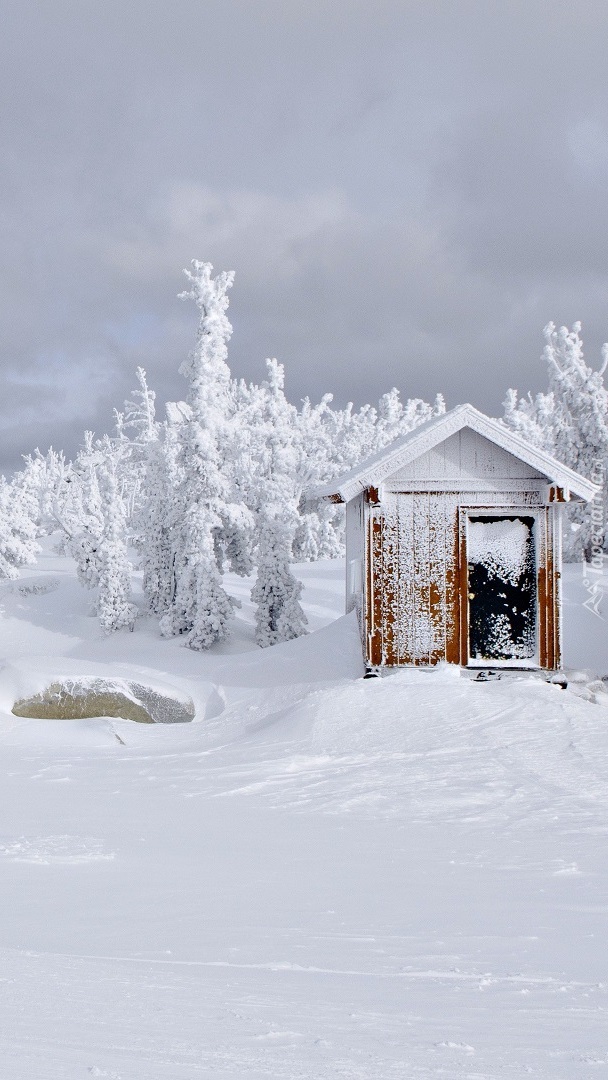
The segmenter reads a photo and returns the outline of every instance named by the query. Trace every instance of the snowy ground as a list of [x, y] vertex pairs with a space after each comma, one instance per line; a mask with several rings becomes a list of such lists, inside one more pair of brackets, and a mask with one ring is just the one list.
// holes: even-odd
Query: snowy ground
[[[447, 671], [400, 673], [380, 681], [363, 681], [355, 626], [342, 611], [342, 565], [302, 566], [312, 635], [262, 653], [253, 643], [246, 585], [232, 583], [245, 601], [232, 642], [204, 656], [160, 639], [153, 621], [142, 620], [135, 633], [103, 638], [67, 562], [48, 555], [18, 583], [0, 588], [0, 740], [2, 767], [0, 835], [0, 1077], [4, 1080], [186, 1080], [215, 1077], [225, 1080], [408, 1080], [412, 1078], [608, 1078], [608, 707], [582, 699], [583, 681], [564, 691], [530, 676], [481, 685]], [[146, 677], [192, 695], [198, 710], [195, 724], [151, 727], [119, 720], [21, 721], [9, 713], [16, 695], [37, 688], [47, 676], [80, 673]], [[578, 568], [567, 577], [567, 664], [608, 674], [608, 625], [581, 607], [586, 596]]]

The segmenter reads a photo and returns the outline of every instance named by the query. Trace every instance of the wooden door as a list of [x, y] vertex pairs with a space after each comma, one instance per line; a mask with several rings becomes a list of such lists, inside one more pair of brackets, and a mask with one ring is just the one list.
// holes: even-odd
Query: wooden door
[[416, 493], [396, 493], [385, 498], [381, 507], [375, 507], [370, 517], [367, 658], [370, 663], [378, 665], [433, 665], [441, 661], [459, 662], [457, 497], [455, 493], [420, 492]]

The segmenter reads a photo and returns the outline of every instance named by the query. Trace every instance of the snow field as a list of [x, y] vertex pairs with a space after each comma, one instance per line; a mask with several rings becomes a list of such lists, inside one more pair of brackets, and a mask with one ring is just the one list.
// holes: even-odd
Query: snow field
[[[608, 709], [528, 675], [480, 685], [450, 669], [398, 673], [386, 679], [363, 681], [355, 620], [338, 617], [342, 606], [343, 563], [299, 566], [310, 636], [260, 651], [245, 581], [230, 578], [228, 590], [244, 598], [233, 638], [199, 655], [161, 638], [154, 620], [139, 620], [135, 631], [104, 637], [66, 560], [50, 555], [0, 595], [0, 750], [3, 766], [0, 824], [0, 1078], [188, 1080], [211, 1077], [286, 1080], [539, 1077], [543, 1080], [600, 1077], [608, 1070], [606, 918], [608, 914]], [[59, 665], [64, 673], [145, 678], [192, 697], [198, 709], [195, 723], [152, 727], [119, 720], [34, 721], [10, 715], [12, 696], [39, 686]], [[581, 607], [585, 592], [573, 567], [567, 583], [569, 664], [597, 676], [608, 672], [605, 624]]]

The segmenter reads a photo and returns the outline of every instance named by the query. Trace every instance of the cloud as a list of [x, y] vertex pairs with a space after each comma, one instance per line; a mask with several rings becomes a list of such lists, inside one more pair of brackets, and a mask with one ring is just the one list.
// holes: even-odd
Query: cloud
[[195, 340], [196, 310], [176, 299], [184, 284], [180, 270], [196, 257], [237, 272], [229, 312], [235, 328], [229, 355], [236, 374], [257, 379], [269, 354], [286, 363], [288, 390], [294, 399], [334, 390], [338, 400], [369, 401], [396, 383], [404, 394], [429, 397], [444, 389], [452, 405], [467, 399], [495, 413], [509, 383], [534, 390], [543, 386], [542, 325], [581, 319], [591, 359], [607, 335], [605, 254], [608, 118], [603, 72], [608, 9], [596, 0], [551, 13], [540, 0], [505, 5], [497, 0], [463, 0], [462, 4], [390, 0], [339, 4], [176, 0], [143, 0], [70, 3], [6, 0], [0, 44], [0, 367], [5, 392], [0, 403], [2, 467], [7, 468], [36, 442], [75, 449], [86, 426], [102, 432], [133, 385], [134, 368], [143, 363], [161, 402], [184, 392], [177, 367]]

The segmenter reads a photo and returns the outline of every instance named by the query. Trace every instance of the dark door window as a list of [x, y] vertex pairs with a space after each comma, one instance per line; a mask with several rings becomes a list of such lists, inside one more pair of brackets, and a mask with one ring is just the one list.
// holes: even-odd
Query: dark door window
[[508, 517], [469, 516], [467, 538], [469, 624], [469, 655], [472, 662], [513, 662], [534, 660], [536, 653], [536, 566], [533, 516], [517, 516]]

